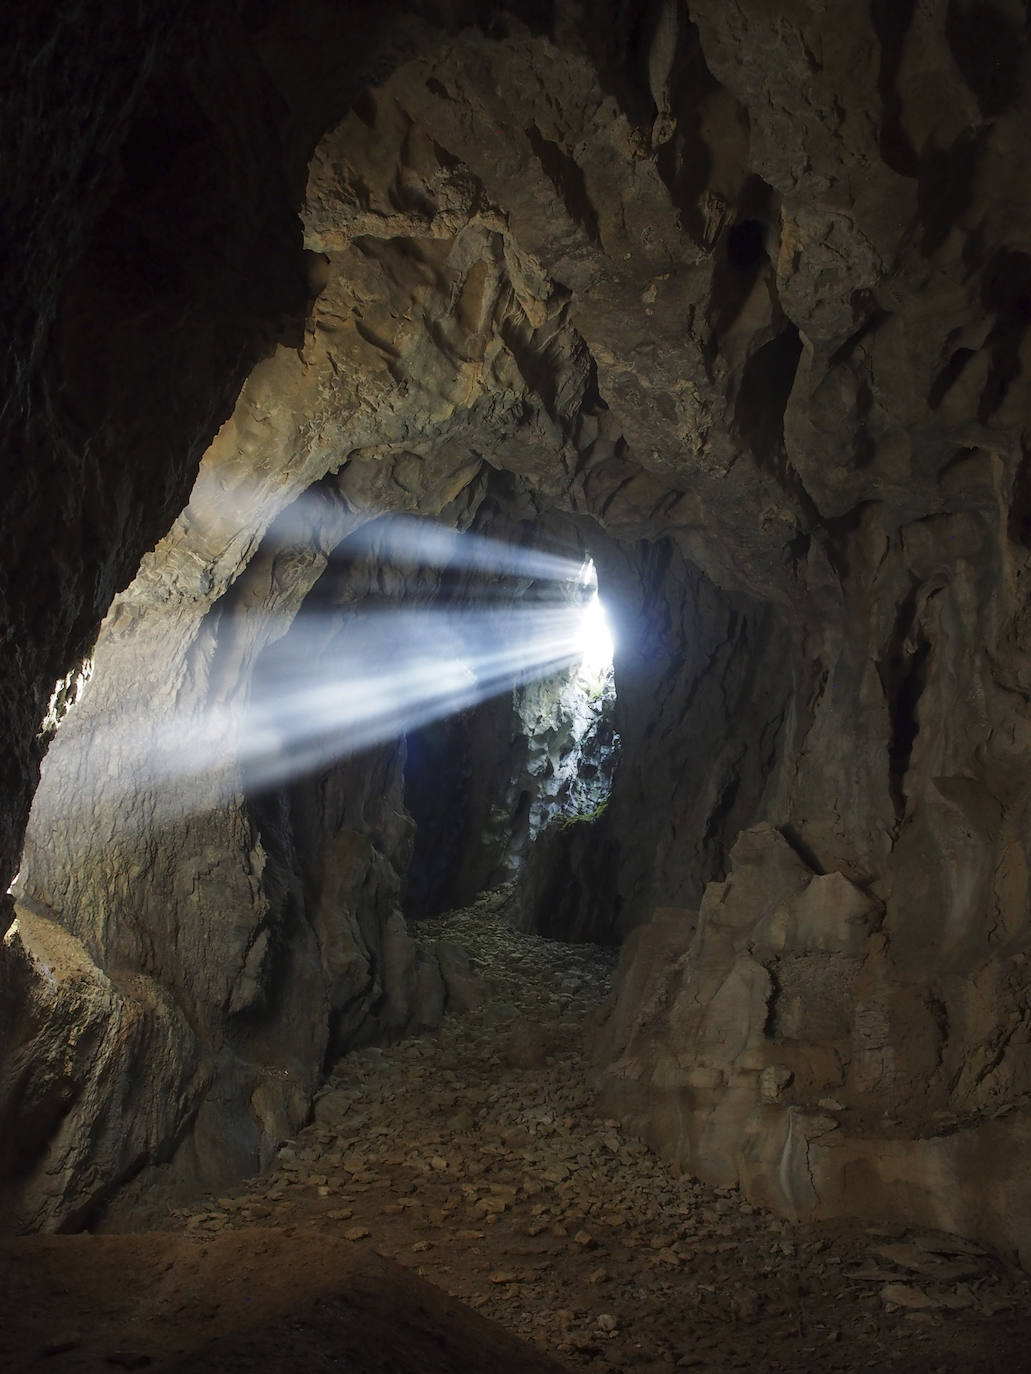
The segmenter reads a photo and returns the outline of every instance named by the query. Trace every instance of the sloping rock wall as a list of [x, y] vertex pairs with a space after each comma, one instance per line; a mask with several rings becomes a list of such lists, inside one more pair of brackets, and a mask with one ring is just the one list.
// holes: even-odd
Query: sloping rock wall
[[[765, 824], [741, 833], [734, 847], [729, 880], [708, 885], [699, 912], [666, 907], [632, 934], [624, 951], [617, 995], [610, 1004], [597, 1047], [597, 1085], [605, 1107], [632, 1123], [655, 1147], [698, 1175], [723, 1184], [741, 1184], [747, 1195], [791, 1217], [818, 1217], [854, 1213], [888, 1221], [901, 1215], [933, 1228], [982, 1236], [1027, 1264], [1031, 1189], [1018, 1163], [1031, 1129], [1021, 1103], [1027, 1092], [1031, 1051], [1025, 994], [1007, 986], [1013, 963], [989, 959], [960, 977], [911, 967], [895, 952], [883, 904], [839, 872], [814, 873], [778, 832]], [[1006, 1032], [981, 1036], [1004, 1007]]]

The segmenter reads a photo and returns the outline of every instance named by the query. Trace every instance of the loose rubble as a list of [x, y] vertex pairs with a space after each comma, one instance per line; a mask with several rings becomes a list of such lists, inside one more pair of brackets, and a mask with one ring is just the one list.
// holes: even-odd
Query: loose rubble
[[1018, 1370], [1030, 1333], [1027, 1276], [970, 1241], [935, 1233], [890, 1233], [840, 1225], [792, 1225], [748, 1204], [735, 1189], [711, 1187], [681, 1175], [593, 1109], [584, 1060], [594, 1014], [608, 991], [615, 954], [599, 947], [566, 945], [513, 931], [502, 920], [503, 893], [418, 928], [419, 938], [462, 945], [468, 952], [480, 1003], [430, 1037], [353, 1053], [339, 1064], [316, 1101], [312, 1125], [280, 1149], [276, 1166], [239, 1193], [173, 1216], [173, 1224], [202, 1236], [232, 1227], [318, 1225], [411, 1269], [571, 1366], [636, 1373], [687, 1369], [987, 1371], [1002, 1368], [1003, 1350], [1019, 1351], [1006, 1366]]

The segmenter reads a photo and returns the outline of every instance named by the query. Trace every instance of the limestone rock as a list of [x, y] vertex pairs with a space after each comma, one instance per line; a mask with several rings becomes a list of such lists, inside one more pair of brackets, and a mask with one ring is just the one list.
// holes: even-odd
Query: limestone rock
[[[5, 1137], [5, 1171], [18, 1185], [7, 1189], [7, 1217], [18, 1230], [77, 1228], [99, 1213], [114, 1187], [136, 1172], [147, 1157], [151, 1140], [173, 1133], [184, 1111], [195, 1110], [211, 1076], [190, 1026], [159, 985], [139, 974], [113, 979], [95, 965], [80, 942], [58, 924], [25, 907], [16, 907], [16, 920], [5, 938], [5, 952], [12, 975], [7, 987], [6, 1024], [16, 1041], [3, 1069], [0, 1110], [22, 1124], [18, 1135]], [[125, 1121], [122, 1102], [134, 1100], [133, 1121]]]

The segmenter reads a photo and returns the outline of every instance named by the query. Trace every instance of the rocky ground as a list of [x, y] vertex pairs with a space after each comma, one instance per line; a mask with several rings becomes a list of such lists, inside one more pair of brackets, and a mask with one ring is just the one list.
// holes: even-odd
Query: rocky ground
[[[747, 1204], [738, 1194], [682, 1177], [591, 1109], [584, 1059], [594, 1012], [608, 989], [614, 955], [596, 947], [563, 945], [510, 931], [489, 900], [419, 929], [422, 937], [462, 944], [472, 955], [469, 1001], [483, 1000], [434, 1036], [353, 1054], [341, 1063], [316, 1104], [314, 1122], [280, 1151], [276, 1167], [233, 1194], [167, 1218], [168, 1231], [132, 1236], [38, 1238], [7, 1244], [18, 1318], [4, 1334], [13, 1368], [34, 1364], [57, 1371], [122, 1367], [189, 1370], [546, 1370], [562, 1366], [600, 1371], [848, 1370], [983, 1371], [1031, 1369], [1031, 1291], [1025, 1276], [976, 1245], [953, 1236], [828, 1225], [791, 1226]], [[50, 1281], [60, 1290], [48, 1312], [29, 1299]]]

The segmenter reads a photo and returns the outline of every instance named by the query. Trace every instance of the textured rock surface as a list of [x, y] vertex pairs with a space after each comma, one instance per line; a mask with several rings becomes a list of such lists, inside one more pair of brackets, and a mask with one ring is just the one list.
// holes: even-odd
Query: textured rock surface
[[748, 1195], [791, 1217], [833, 1215], [852, 1210], [887, 1222], [901, 1213], [924, 1225], [985, 1235], [1026, 1262], [1031, 1193], [1017, 1161], [1026, 1147], [1028, 1123], [1021, 1110], [972, 1095], [969, 1066], [950, 1063], [949, 1024], [990, 1013], [975, 979], [937, 995], [937, 985], [911, 977], [903, 982], [889, 958], [882, 905], [838, 872], [816, 875], [775, 830], [765, 825], [743, 832], [734, 845], [730, 878], [708, 887], [695, 923], [690, 912], [667, 909], [632, 934], [625, 948], [619, 986], [596, 1051], [598, 1087], [606, 1107], [628, 1118], [662, 1151], [693, 1172], [724, 1184], [741, 1182]]
[[[85, 1225], [114, 1182], [135, 1173], [153, 1154], [155, 1142], [173, 1142], [192, 1115], [207, 1084], [195, 1037], [180, 1007], [159, 982], [137, 972], [107, 975], [92, 961], [82, 944], [58, 924], [20, 907], [8, 943], [7, 965], [12, 981], [4, 1027], [7, 1059], [2, 1110], [20, 1129], [4, 1136], [5, 1217], [21, 1230]], [[35, 1173], [34, 1185], [29, 1191], [8, 1183]], [[39, 1154], [45, 1153], [48, 1169], [38, 1170]]]
[[[566, 929], [610, 940], [636, 928], [613, 1021], [607, 1094], [677, 1157], [798, 1213], [907, 1208], [1028, 1254], [1028, 1202], [1022, 1181], [1031, 1055], [1028, 961], [1028, 325], [1031, 320], [1027, 35], [1022, 7], [935, 3], [857, 8], [698, 0], [683, 6], [511, 6], [480, 26], [463, 8], [298, 6], [296, 15], [213, 13], [135, 42], [107, 30], [63, 72], [28, 18], [16, 32], [25, 53], [48, 52], [28, 85], [65, 79], [89, 109], [46, 215], [47, 256], [6, 277], [18, 295], [5, 451], [18, 454], [18, 478], [5, 509], [11, 785], [3, 800], [12, 868], [49, 691], [85, 651], [98, 615], [178, 508], [197, 461], [248, 370], [251, 378], [206, 458], [193, 504], [151, 554], [107, 623], [91, 688], [57, 736], [26, 862], [25, 893], [75, 937], [91, 1007], [133, 1026], [124, 1053], [186, 1020], [203, 1045], [257, 1067], [239, 1161], [303, 1111], [337, 1013], [356, 1005], [340, 913], [360, 890], [381, 963], [404, 864], [400, 834], [370, 856], [370, 796], [397, 796], [402, 762], [387, 751], [326, 802], [301, 796], [325, 870], [323, 914], [294, 924], [269, 821], [241, 801], [140, 833], [155, 794], [128, 784], [109, 818], [70, 745], [93, 711], [134, 689], [153, 713], [245, 690], [264, 643], [252, 606], [295, 613], [348, 529], [310, 530], [304, 560], [261, 535], [301, 491], [318, 482], [353, 525], [369, 510], [406, 509], [465, 525], [497, 498], [507, 521], [556, 521], [592, 550], [618, 633], [616, 724], [625, 754], [601, 822], [546, 866], [574, 891]], [[10, 1019], [39, 1050], [62, 1039], [16, 936], [7, 955]], [[292, 952], [270, 1042], [253, 1019], [275, 930]], [[198, 1083], [217, 1069], [183, 1037], [170, 1066], [187, 1129]], [[292, 218], [312, 145], [304, 214], [307, 258]], [[23, 174], [11, 182], [28, 216], [37, 182]], [[102, 100], [90, 90], [109, 52], [118, 49]]]
[[[609, 984], [614, 951], [518, 934], [499, 917], [505, 894], [493, 894], [424, 928], [435, 936], [466, 946], [491, 995], [473, 1015], [446, 1022], [438, 1036], [357, 1052], [339, 1065], [317, 1100], [314, 1122], [283, 1148], [271, 1171], [248, 1187], [160, 1220], [216, 1244], [237, 1232], [307, 1223], [424, 1276], [536, 1345], [539, 1351], [588, 1370], [664, 1371], [757, 1365], [763, 1369], [989, 1369], [1024, 1355], [1028, 1277], [962, 1238], [924, 1229], [903, 1236], [896, 1220], [875, 1229], [823, 1224], [795, 1226], [743, 1201], [735, 1187], [705, 1185], [660, 1159], [614, 1120], [597, 1113], [589, 1085], [589, 1053], [599, 1001]], [[908, 1314], [921, 1306], [935, 1324], [915, 1323]]]

